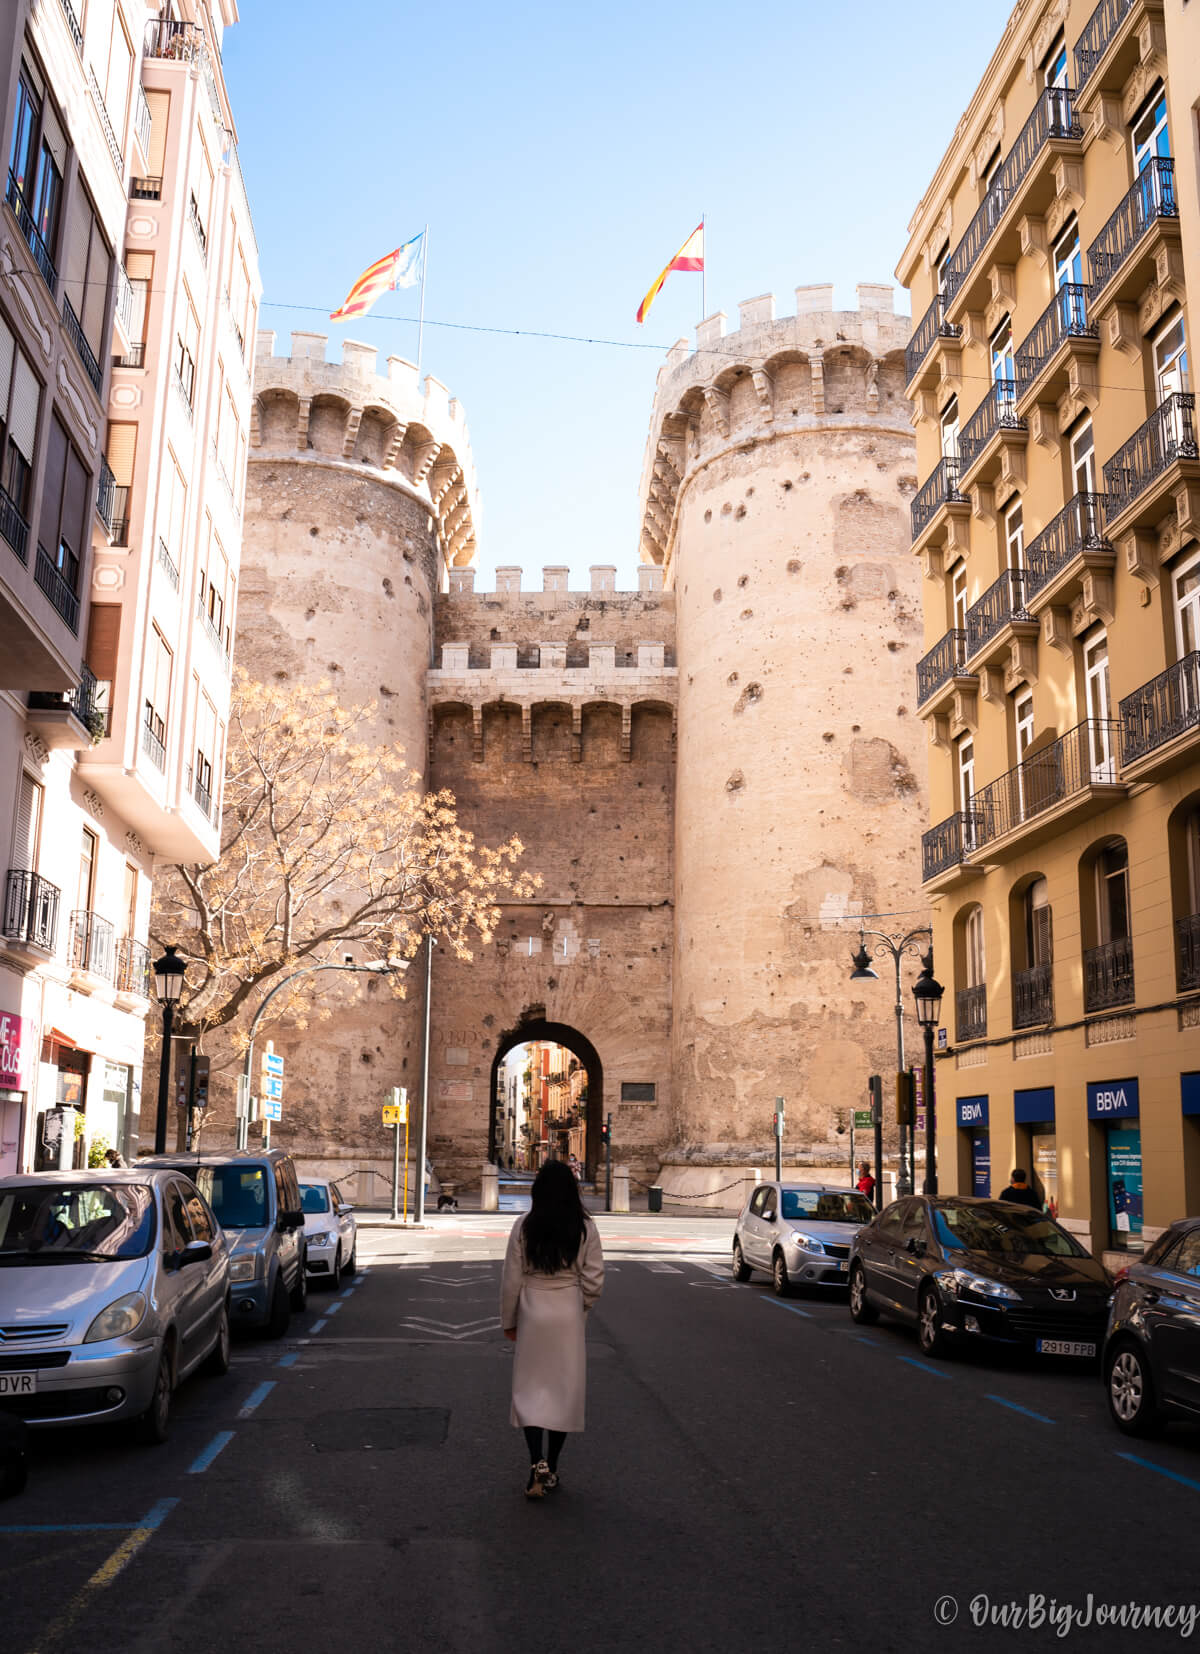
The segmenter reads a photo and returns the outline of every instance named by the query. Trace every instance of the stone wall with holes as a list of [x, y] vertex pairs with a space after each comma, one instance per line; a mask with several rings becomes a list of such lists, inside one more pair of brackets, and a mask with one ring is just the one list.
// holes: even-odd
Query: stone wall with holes
[[680, 681], [675, 842], [673, 1081], [679, 1139], [698, 1158], [770, 1164], [773, 1099], [786, 1097], [789, 1141], [841, 1162], [848, 1110], [861, 1105], [868, 1074], [895, 1069], [894, 977], [881, 967], [878, 984], [847, 981], [858, 913], [896, 915], [868, 922], [890, 932], [924, 922], [919, 859], [926, 771], [922, 728], [914, 713], [914, 669], [921, 650], [919, 572], [909, 553], [908, 502], [915, 484], [914, 444], [903, 394], [903, 350], [910, 322], [893, 314], [890, 288], [860, 286], [858, 311], [833, 311], [830, 288], [799, 288], [796, 315], [777, 319], [771, 295], [742, 304], [739, 331], [727, 334], [723, 315], [700, 324], [694, 350], [681, 341], [659, 376], [642, 484], [642, 554], [675, 594]]

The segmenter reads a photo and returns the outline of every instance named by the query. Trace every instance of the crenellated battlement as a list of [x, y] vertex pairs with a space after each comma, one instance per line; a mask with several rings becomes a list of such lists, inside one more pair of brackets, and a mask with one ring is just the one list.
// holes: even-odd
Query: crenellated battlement
[[[639, 568], [637, 592], [617, 590], [617, 565], [592, 565], [590, 569], [590, 587], [587, 593], [570, 589], [568, 565], [545, 565], [542, 571], [542, 585], [537, 595], [542, 597], [551, 596], [556, 600], [553, 606], [569, 605], [596, 598], [616, 602], [627, 598], [652, 596], [663, 591], [663, 571], [650, 565]], [[474, 583], [476, 573], [474, 569], [452, 569], [448, 576], [450, 596], [454, 598], [478, 597], [509, 603], [534, 594], [535, 588], [523, 586], [523, 568], [517, 565], [503, 565], [496, 568], [496, 585], [493, 593], [476, 592]]]
[[258, 334], [250, 440], [257, 457], [296, 458], [298, 453], [328, 465], [370, 469], [381, 479], [419, 497], [434, 518], [443, 559], [448, 568], [468, 566], [476, 556], [479, 515], [478, 489], [464, 407], [430, 374], [422, 379], [415, 364], [396, 356], [388, 357], [386, 377], [378, 373], [376, 348], [351, 340], [343, 341], [341, 362], [326, 361], [327, 335], [293, 331], [291, 356], [274, 355], [275, 333]]

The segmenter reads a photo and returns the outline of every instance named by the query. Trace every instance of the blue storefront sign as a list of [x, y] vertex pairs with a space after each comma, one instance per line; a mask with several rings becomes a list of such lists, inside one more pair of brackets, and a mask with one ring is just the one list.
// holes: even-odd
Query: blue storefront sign
[[1200, 1073], [1181, 1073], [1181, 1090], [1182, 1112], [1185, 1116], [1200, 1116]]
[[1019, 1124], [1039, 1124], [1055, 1121], [1055, 1090], [1052, 1086], [1014, 1091], [1014, 1123]]
[[1114, 1245], [1118, 1247], [1130, 1246], [1141, 1235], [1143, 1224], [1143, 1197], [1140, 1129], [1111, 1129], [1107, 1142], [1107, 1174], [1110, 1228]]
[[959, 1129], [971, 1129], [988, 1126], [988, 1095], [956, 1098], [956, 1116]]
[[972, 1192], [975, 1196], [986, 1197], [990, 1196], [990, 1155], [989, 1136], [986, 1131], [974, 1133], [971, 1142], [972, 1164]]
[[1139, 1115], [1139, 1088], [1137, 1078], [1129, 1078], [1087, 1084], [1087, 1110], [1089, 1119], [1103, 1122], [1116, 1119], [1135, 1117]]

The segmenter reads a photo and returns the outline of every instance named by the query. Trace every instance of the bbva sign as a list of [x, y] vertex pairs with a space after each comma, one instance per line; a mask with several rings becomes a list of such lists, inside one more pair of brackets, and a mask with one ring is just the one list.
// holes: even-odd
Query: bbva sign
[[1095, 1120], [1105, 1120], [1139, 1115], [1139, 1084], [1136, 1078], [1090, 1083], [1087, 1087], [1088, 1117]]
[[956, 1099], [957, 1107], [957, 1124], [960, 1129], [978, 1126], [986, 1126], [988, 1122], [988, 1097], [984, 1095]]

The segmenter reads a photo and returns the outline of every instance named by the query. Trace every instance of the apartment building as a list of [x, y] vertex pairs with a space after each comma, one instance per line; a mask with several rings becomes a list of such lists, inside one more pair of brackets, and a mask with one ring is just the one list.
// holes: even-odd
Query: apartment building
[[923, 837], [923, 887], [932, 902], [939, 974], [947, 980], [946, 1047], [937, 1064], [939, 1161], [942, 1189], [994, 1194], [1016, 1164], [1031, 1170], [1062, 1222], [1098, 1253], [1134, 1253], [1175, 1217], [1200, 1210], [1200, 474], [1189, 364], [1189, 276], [1197, 276], [1200, 8], [1183, 0], [1026, 0], [1017, 7], [914, 218], [898, 275], [911, 288], [915, 323], [905, 367], [918, 445], [918, 488], [912, 502], [912, 545], [924, 573], [925, 653], [917, 668], [917, 702], [930, 737], [931, 824]]
[[152, 7], [139, 0], [23, 0], [6, 11], [0, 54], [9, 171], [0, 231], [0, 434], [3, 438], [0, 509], [0, 751], [4, 758], [0, 839], [9, 834], [0, 964], [0, 1171], [79, 1162], [100, 1142], [130, 1153], [138, 1146], [144, 1024], [153, 1001], [148, 929], [154, 861], [216, 856], [251, 388], [245, 340], [253, 338], [261, 283], [220, 58], [223, 30], [238, 17], [234, 0]]

